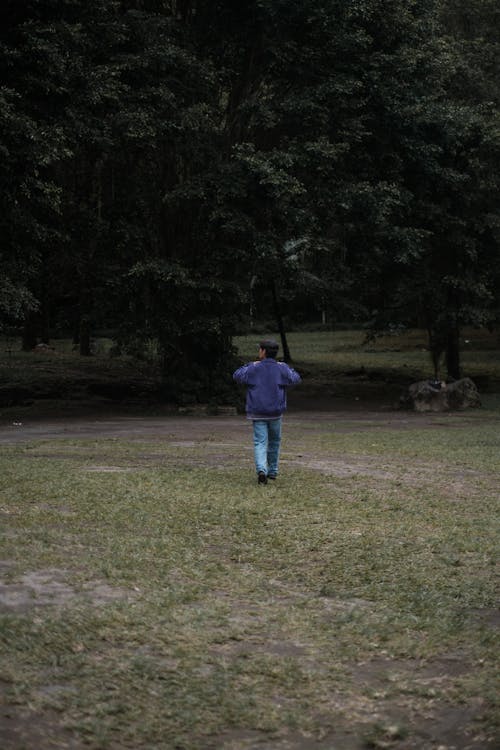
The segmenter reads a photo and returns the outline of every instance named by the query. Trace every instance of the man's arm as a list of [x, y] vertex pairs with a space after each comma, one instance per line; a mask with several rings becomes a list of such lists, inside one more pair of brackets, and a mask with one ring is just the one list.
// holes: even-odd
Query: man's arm
[[282, 371], [282, 377], [286, 385], [298, 385], [301, 381], [301, 377], [293, 368], [289, 367], [286, 363], [280, 362], [280, 366]]
[[248, 380], [250, 373], [251, 368], [257, 363], [248, 363], [244, 365], [237, 369], [233, 374], [233, 379], [238, 383], [244, 384], [248, 384]]

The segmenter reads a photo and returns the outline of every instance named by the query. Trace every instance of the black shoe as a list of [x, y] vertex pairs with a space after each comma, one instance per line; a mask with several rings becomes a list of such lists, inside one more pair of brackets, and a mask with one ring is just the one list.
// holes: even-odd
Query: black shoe
[[269, 474], [267, 478], [270, 480], [275, 481], [277, 479], [277, 475], [273, 475]]
[[267, 478], [266, 474], [262, 471], [261, 470], [258, 474], [257, 478], [258, 484], [267, 484]]

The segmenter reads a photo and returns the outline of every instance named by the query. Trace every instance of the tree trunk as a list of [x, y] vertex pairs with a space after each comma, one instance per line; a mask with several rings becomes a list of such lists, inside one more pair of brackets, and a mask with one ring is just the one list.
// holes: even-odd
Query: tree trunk
[[50, 310], [49, 295], [45, 283], [42, 294], [40, 311], [41, 315], [41, 342], [45, 344], [50, 344]]
[[275, 282], [272, 281], [270, 286], [272, 295], [273, 305], [275, 317], [282, 344], [283, 354], [285, 362], [290, 363], [292, 360], [287, 340], [282, 316]]
[[446, 363], [448, 376], [457, 380], [461, 378], [460, 369], [460, 354], [459, 337], [460, 331], [458, 326], [454, 320], [450, 325], [447, 332], [446, 347]]
[[430, 354], [433, 366], [434, 379], [439, 380], [439, 375], [441, 359], [446, 347], [445, 344], [445, 338], [439, 327], [436, 327], [434, 322], [427, 321], [427, 330]]
[[91, 356], [90, 330], [90, 322], [88, 317], [84, 315], [80, 318], [79, 341], [79, 352], [81, 356]]
[[37, 339], [38, 319], [37, 313], [31, 312], [27, 316], [24, 322], [22, 338], [22, 351], [30, 351], [34, 349], [37, 344]]

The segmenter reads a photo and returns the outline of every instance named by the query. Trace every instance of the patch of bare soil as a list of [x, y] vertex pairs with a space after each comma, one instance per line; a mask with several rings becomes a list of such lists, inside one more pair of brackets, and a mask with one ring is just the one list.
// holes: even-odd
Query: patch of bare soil
[[[301, 454], [290, 462], [319, 472], [327, 476], [345, 478], [360, 476], [383, 480], [388, 480], [412, 486], [434, 485], [436, 481], [436, 468], [434, 464], [415, 460], [404, 465], [392, 461], [387, 464], [381, 463], [380, 458], [366, 455], [354, 455], [346, 453], [322, 455], [317, 452], [313, 455], [309, 454]], [[483, 495], [483, 489], [477, 482], [483, 475], [478, 471], [470, 469], [460, 469], [440, 465], [439, 470], [443, 493], [452, 500]], [[500, 475], [498, 481], [498, 488], [500, 492]]]
[[[117, 414], [97, 411], [80, 417], [68, 415], [35, 418], [26, 414], [24, 418], [20, 416], [0, 417], [0, 443], [4, 444], [63, 438], [80, 438], [84, 439], [119, 438], [145, 441], [149, 439], [168, 438], [179, 447], [197, 446], [201, 441], [218, 439], [219, 444], [233, 444], [244, 436], [249, 436], [249, 424], [243, 415], [223, 415], [219, 416], [166, 414], [155, 416]], [[302, 411], [291, 410], [286, 417], [285, 428], [291, 432], [299, 425], [303, 428], [330, 429], [333, 420], [336, 432], [355, 432], [359, 430], [434, 428], [436, 415], [411, 413], [403, 411], [389, 411], [385, 409], [341, 409], [320, 411], [317, 405], [314, 410]], [[441, 416], [441, 424], [455, 429], [466, 428], [470, 423], [466, 414], [461, 415], [460, 422], [453, 421], [453, 414], [445, 414]]]
[[[69, 571], [55, 568], [26, 572], [18, 582], [6, 582], [5, 577], [13, 567], [9, 560], [0, 561], [0, 613], [24, 614], [32, 612], [44, 607], [63, 608], [80, 602], [100, 606], [119, 601], [129, 601], [134, 598], [136, 592], [112, 586], [104, 582], [96, 580], [86, 582], [77, 588], [68, 583]], [[20, 705], [8, 695], [9, 684], [2, 682], [0, 677], [0, 746], [2, 750], [81, 750], [85, 745], [63, 726], [61, 713], [46, 707], [42, 713]], [[55, 697], [66, 690], [68, 686], [51, 683], [44, 688], [45, 693]]]
[[[134, 598], [134, 591], [113, 587], [102, 581], [90, 581], [85, 583], [77, 589], [67, 582], [69, 571], [54, 568], [32, 571], [24, 574], [18, 582], [12, 583], [0, 578], [0, 612], [8, 612], [23, 613], [28, 612], [36, 608], [49, 606], [62, 607], [81, 602], [90, 603], [94, 606], [99, 606], [118, 601], [127, 601]], [[4, 571], [8, 570], [9, 565], [3, 565]]]
[[[213, 741], [207, 742], [207, 750], [366, 750], [495, 750], [498, 738], [481, 730], [479, 722], [485, 707], [483, 699], [479, 698], [467, 705], [456, 705], [451, 698], [455, 681], [475, 668], [460, 651], [425, 660], [396, 659], [381, 657], [345, 666], [350, 686], [331, 690], [322, 700], [315, 718], [321, 729], [309, 734], [283, 726], [274, 733], [256, 730], [236, 729], [224, 732]], [[262, 654], [296, 660], [307, 674], [321, 678], [328, 670], [328, 666], [310, 644], [288, 640], [266, 639], [264, 633], [251, 637], [233, 638], [214, 645], [209, 652], [214, 656], [225, 660], [251, 659]], [[228, 601], [232, 608], [229, 618], [242, 633], [247, 622], [266, 622], [266, 608], [276, 605], [277, 598], [282, 608], [310, 598], [310, 594], [293, 585], [269, 579], [268, 600], [264, 597], [259, 607], [246, 601]], [[323, 605], [326, 614], [353, 611], [360, 608], [373, 607], [373, 603], [361, 599], [341, 600], [319, 597], [314, 600]], [[270, 698], [278, 713], [298, 710], [289, 697], [280, 694], [279, 690]], [[225, 592], [217, 592], [220, 598], [226, 599]]]
[[[69, 731], [62, 726], [60, 714], [56, 710], [46, 709], [43, 714], [23, 708], [17, 705], [6, 705], [0, 711], [0, 745], [3, 750], [81, 750], [85, 745]], [[0, 700], [6, 691], [0, 682]]]
[[[413, 712], [411, 708], [393, 706], [391, 712], [383, 711], [383, 707], [365, 714], [357, 708], [351, 712], [340, 705], [324, 718], [325, 729], [316, 736], [286, 729], [271, 735], [263, 731], [235, 730], [226, 732], [219, 736], [214, 743], [207, 743], [207, 748], [214, 750], [404, 750], [495, 750], [498, 746], [495, 738], [487, 736], [475, 730], [474, 723], [481, 712], [481, 705], [471, 708], [443, 705], [431, 707], [424, 715]], [[412, 738], [406, 736], [410, 729]], [[282, 707], [277, 698], [277, 707]]]
[[215, 744], [211, 744], [210, 748], [221, 750], [366, 750], [366, 744], [362, 743], [355, 735], [339, 728], [333, 733], [325, 733], [325, 737], [319, 739], [292, 731], [278, 733], [273, 737], [263, 731], [236, 730], [228, 731], [218, 737]]

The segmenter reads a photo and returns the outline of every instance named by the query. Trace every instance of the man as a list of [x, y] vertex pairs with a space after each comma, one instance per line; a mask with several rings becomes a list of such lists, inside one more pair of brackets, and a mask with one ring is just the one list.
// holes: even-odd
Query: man
[[285, 363], [275, 361], [280, 345], [274, 340], [270, 339], [260, 342], [258, 360], [244, 365], [234, 372], [233, 379], [237, 382], [247, 386], [246, 408], [247, 418], [253, 422], [254, 453], [258, 484], [267, 484], [268, 479], [276, 480], [278, 469], [281, 439], [282, 414], [286, 410], [287, 388], [302, 382], [299, 374]]

